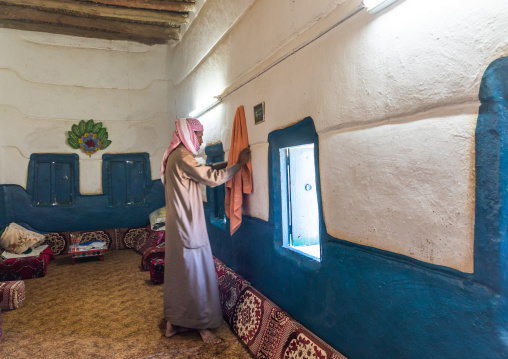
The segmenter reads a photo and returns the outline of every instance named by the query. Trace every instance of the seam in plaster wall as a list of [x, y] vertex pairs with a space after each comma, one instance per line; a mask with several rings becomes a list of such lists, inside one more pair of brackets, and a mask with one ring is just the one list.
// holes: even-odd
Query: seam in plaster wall
[[439, 105], [431, 108], [417, 108], [409, 113], [404, 113], [388, 118], [379, 118], [368, 121], [359, 121], [347, 123], [343, 123], [325, 128], [319, 131], [317, 135], [321, 136], [330, 134], [351, 132], [378, 127], [390, 124], [401, 124], [419, 121], [437, 117], [448, 117], [461, 114], [468, 114], [478, 116], [478, 113], [480, 104], [479, 100], [474, 102], [450, 102], [449, 105], [443, 106]]
[[110, 90], [133, 91], [141, 91], [146, 90], [150, 87], [157, 82], [168, 82], [168, 80], [162, 79], [154, 79], [150, 82], [149, 82], [147, 86], [140, 88], [133, 88], [111, 87], [96, 87], [77, 85], [72, 85], [55, 83], [34, 81], [26, 78], [16, 70], [12, 68], [8, 67], [0, 67], [0, 71], [9, 71], [15, 74], [19, 78], [27, 82], [35, 84], [39, 84], [51, 86], [68, 87], [89, 89], [94, 90]]
[[[76, 149], [69, 148], [69, 151], [63, 151], [37, 152], [31, 152], [30, 154], [35, 153], [39, 153], [62, 154], [69, 154], [76, 153], [79, 157], [79, 162], [85, 161], [88, 163], [96, 161], [102, 161], [102, 157], [98, 159], [90, 159], [87, 155], [83, 154], [80, 150]], [[166, 151], [167, 147], [159, 147], [152, 152], [142, 151], [143, 150], [136, 151], [120, 152], [120, 153], [124, 154], [144, 152], [148, 153], [150, 159], [157, 157], [159, 153], [163, 154]], [[0, 148], [14, 148], [21, 154], [24, 159], [30, 159], [30, 155], [26, 156], [19, 148], [14, 146], [9, 145], [7, 146], [0, 146]], [[111, 152], [107, 152], [102, 155], [109, 154], [119, 154], [119, 152]]]
[[28, 160], [29, 160], [30, 157], [28, 155], [28, 157], [24, 155], [18, 147], [14, 146], [9, 146], [11, 145], [3, 146], [4, 145], [0, 146], [0, 148], [6, 148], [15, 149], [20, 155], [22, 157]]
[[[79, 157], [79, 161], [85, 161], [88, 163], [96, 161], [102, 162], [102, 158], [98, 159], [97, 158], [91, 159], [85, 155], [82, 155], [79, 150], [69, 149], [69, 151], [44, 152], [42, 153], [60, 154], [64, 154], [77, 153]], [[14, 149], [25, 159], [29, 160], [32, 153], [38, 153], [36, 152], [32, 152], [27, 156], [21, 151], [19, 147], [10, 145], [0, 145], [0, 148], [7, 148]], [[156, 156], [158, 151], [162, 151], [159, 153], [164, 153], [167, 148], [165, 147], [159, 147], [152, 152], [147, 152], [150, 159]], [[116, 152], [107, 152], [103, 154], [116, 154]], [[134, 153], [141, 152], [139, 151], [135, 151]], [[128, 152], [121, 152], [124, 153], [130, 153]]]
[[[84, 118], [53, 118], [32, 116], [25, 113], [20, 109], [18, 107], [11, 104], [6, 104], [0, 103], [0, 108], [5, 107], [14, 109], [16, 111], [27, 119], [51, 121], [74, 122]], [[148, 123], [153, 121], [157, 121], [157, 116], [159, 115], [162, 117], [167, 117], [168, 112], [155, 112], [149, 117], [145, 119], [139, 120], [129, 120], [128, 123], [131, 124], [137, 124]], [[123, 119], [117, 120], [109, 119], [108, 122], [116, 123], [117, 122], [124, 122], [128, 120]]]
[[105, 50], [108, 51], [127, 52], [132, 53], [148, 53], [153, 49], [147, 45], [142, 45], [137, 43], [126, 41], [122, 41], [116, 40], [116, 42], [111, 42], [111, 45], [115, 44], [116, 45], [122, 44], [134, 46], [139, 47], [146, 47], [142, 50], [128, 49], [122, 49], [114, 48], [114, 46], [109, 47], [103, 46], [105, 47], [86, 45], [75, 45], [76, 37], [64, 35], [57, 35], [60, 37], [73, 41], [74, 43], [70, 45], [64, 44], [59, 44], [46, 41], [29, 39], [24, 35], [20, 35], [19, 38], [23, 41], [29, 43], [33, 45], [45, 46], [60, 47], [81, 49], [103, 51]]

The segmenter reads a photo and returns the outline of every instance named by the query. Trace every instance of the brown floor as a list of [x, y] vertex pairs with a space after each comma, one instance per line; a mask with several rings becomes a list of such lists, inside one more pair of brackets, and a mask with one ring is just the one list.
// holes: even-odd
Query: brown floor
[[162, 312], [163, 302], [163, 285], [153, 285], [149, 280], [150, 274], [139, 269], [141, 256], [131, 250], [107, 251], [104, 263], [96, 258], [79, 259], [74, 267], [70, 256], [62, 255], [50, 263], [46, 277], [26, 280], [26, 300], [18, 309], [1, 312], [2, 336], [0, 340], [0, 358], [55, 358], [112, 358], [159, 359], [208, 358], [234, 359], [253, 358], [247, 348], [240, 342], [226, 323], [213, 332], [224, 341], [217, 345], [205, 345], [197, 332], [182, 333], [170, 339], [163, 337], [165, 323]]

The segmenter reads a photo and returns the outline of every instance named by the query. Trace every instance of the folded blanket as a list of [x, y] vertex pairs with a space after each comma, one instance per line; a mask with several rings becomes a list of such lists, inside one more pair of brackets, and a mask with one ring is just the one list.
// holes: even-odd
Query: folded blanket
[[107, 243], [100, 241], [88, 241], [90, 242], [80, 243], [79, 246], [79, 251], [84, 251], [96, 249], [106, 249], [107, 247]]
[[48, 245], [40, 245], [40, 246], [25, 252], [21, 254], [16, 254], [6, 251], [4, 251], [0, 256], [4, 259], [20, 258], [33, 257], [38, 257], [41, 253], [43, 251], [47, 248], [48, 248]]

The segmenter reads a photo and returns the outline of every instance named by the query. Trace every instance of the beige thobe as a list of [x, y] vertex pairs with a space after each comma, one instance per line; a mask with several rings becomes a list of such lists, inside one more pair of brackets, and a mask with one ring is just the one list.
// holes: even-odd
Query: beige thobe
[[222, 184], [231, 179], [241, 167], [237, 165], [221, 170], [214, 170], [210, 167], [201, 165], [196, 161], [192, 153], [181, 144], [168, 157], [165, 174], [166, 228], [164, 287], [164, 314], [167, 321], [174, 325], [197, 329], [205, 329], [221, 327], [222, 321], [222, 316], [217, 279], [206, 226], [200, 183], [212, 187]]

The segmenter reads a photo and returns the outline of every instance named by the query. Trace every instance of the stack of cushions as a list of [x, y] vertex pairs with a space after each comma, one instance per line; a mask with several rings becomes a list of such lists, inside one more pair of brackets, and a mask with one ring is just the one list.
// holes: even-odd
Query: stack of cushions
[[45, 276], [47, 269], [47, 265], [54, 255], [51, 249], [45, 243], [46, 237], [42, 234], [37, 233], [21, 226], [15, 223], [12, 223], [2, 231], [0, 238], [0, 250], [3, 260], [0, 260], [0, 281], [13, 281], [17, 280], [41, 277]]
[[47, 266], [50, 260], [55, 258], [55, 256], [49, 247], [45, 248], [38, 257], [33, 256], [24, 258], [13, 258], [0, 261], [0, 281], [10, 281], [33, 278], [44, 277], [47, 272]]
[[[142, 255], [141, 268], [146, 271], [151, 270], [151, 262], [155, 259], [164, 258], [165, 248], [164, 249], [165, 235], [165, 222], [166, 210], [164, 206], [152, 212], [149, 216], [150, 225], [148, 226], [151, 233], [146, 241], [144, 240], [143, 235], [136, 239], [138, 248], [140, 249], [132, 248]], [[157, 238], [152, 242], [149, 238]], [[144, 241], [145, 245], [142, 244]]]
[[18, 308], [22, 304], [25, 299], [25, 283], [21, 280], [16, 281], [0, 282], [0, 310], [10, 310]]
[[10, 223], [8, 227], [4, 230], [0, 238], [0, 247], [8, 252], [16, 254], [21, 254], [25, 252], [38, 246], [43, 243], [45, 239], [44, 235], [29, 230], [15, 223]]

